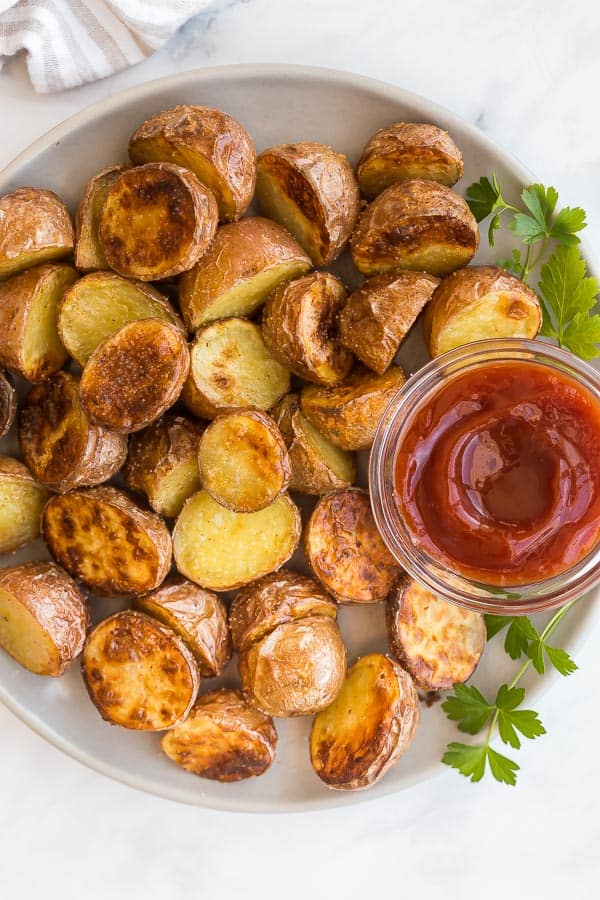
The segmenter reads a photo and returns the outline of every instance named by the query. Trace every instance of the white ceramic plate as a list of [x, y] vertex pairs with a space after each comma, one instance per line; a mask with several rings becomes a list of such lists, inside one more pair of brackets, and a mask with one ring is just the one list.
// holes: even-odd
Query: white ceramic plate
[[[23, 184], [54, 189], [74, 210], [86, 181], [105, 165], [126, 159], [127, 141], [136, 126], [156, 111], [185, 102], [220, 107], [240, 120], [253, 136], [259, 151], [273, 144], [305, 139], [324, 142], [343, 152], [355, 163], [367, 139], [379, 128], [400, 120], [436, 123], [449, 131], [464, 153], [465, 174], [458, 186], [459, 191], [482, 175], [496, 171], [509, 196], [533, 176], [476, 129], [428, 101], [393, 86], [351, 74], [294, 66], [231, 66], [179, 74], [126, 91], [81, 112], [39, 139], [0, 174], [0, 194]], [[328, 790], [312, 772], [307, 751], [311, 719], [278, 720], [279, 744], [276, 761], [266, 775], [230, 786], [187, 775], [160, 753], [158, 735], [140, 734], [113, 727], [102, 721], [86, 695], [77, 663], [60, 679], [40, 678], [26, 671], [0, 651], [0, 697], [10, 709], [38, 733], [81, 762], [113, 778], [140, 789], [178, 801], [213, 808], [242, 811], [297, 811], [355, 803], [401, 790], [443, 770], [440, 761], [446, 743], [458, 735], [437, 705], [423, 709], [421, 728], [407, 755], [372, 790], [348, 794]], [[385, 649], [383, 608], [341, 608], [339, 619], [351, 660], [366, 652]], [[594, 626], [598, 606], [586, 597], [570, 615], [560, 636], [572, 650]], [[483, 687], [497, 685], [504, 672], [512, 670], [499, 641], [488, 648], [474, 680]], [[400, 362], [412, 374], [426, 359], [418, 325], [399, 355]], [[3, 558], [0, 565], [48, 557], [41, 540], [16, 556]], [[115, 601], [93, 600], [96, 619], [119, 607]], [[485, 241], [476, 261], [491, 262], [505, 251], [501, 244], [492, 256]], [[356, 275], [345, 259], [336, 268], [349, 284], [356, 284]], [[14, 430], [0, 445], [2, 453], [16, 452]], [[221, 681], [235, 684], [235, 663]], [[533, 676], [531, 694], [540, 691], [540, 682]]]

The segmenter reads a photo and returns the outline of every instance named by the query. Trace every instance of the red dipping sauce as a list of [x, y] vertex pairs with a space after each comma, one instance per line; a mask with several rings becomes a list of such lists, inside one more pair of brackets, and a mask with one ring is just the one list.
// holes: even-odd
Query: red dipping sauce
[[441, 564], [465, 577], [496, 586], [528, 584], [556, 576], [573, 567], [592, 551], [600, 541], [600, 405], [592, 392], [564, 373], [526, 360], [493, 362], [459, 373], [429, 398], [406, 427], [395, 461], [395, 501], [416, 545]]

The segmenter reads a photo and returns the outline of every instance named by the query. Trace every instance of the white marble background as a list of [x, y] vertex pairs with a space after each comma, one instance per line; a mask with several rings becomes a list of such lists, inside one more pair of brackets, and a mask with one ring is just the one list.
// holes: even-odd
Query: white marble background
[[[453, 900], [484, 896], [489, 900], [534, 898], [588, 900], [598, 897], [600, 824], [598, 760], [600, 656], [595, 633], [576, 657], [581, 669], [571, 679], [559, 682], [540, 704], [548, 735], [519, 751], [520, 785], [513, 790], [489, 781], [473, 786], [449, 769], [432, 781], [393, 797], [329, 813], [277, 817], [222, 814], [178, 805], [137, 793], [83, 768], [42, 741], [0, 707], [0, 898], [66, 900], [79, 896], [92, 900], [216, 897], [256, 900], [390, 895]], [[79, 109], [122, 88], [175, 71], [207, 65], [247, 62], [293, 62], [351, 70], [395, 83], [432, 98], [479, 126], [560, 191], [563, 202], [580, 203], [588, 210], [592, 248], [600, 236], [600, 120], [598, 102], [600, 79], [600, 8], [596, 1], [466, 0], [228, 0], [184, 27], [156, 57], [107, 81], [56, 96], [34, 96], [21, 60], [12, 61], [0, 77], [1, 166], [48, 128]]]

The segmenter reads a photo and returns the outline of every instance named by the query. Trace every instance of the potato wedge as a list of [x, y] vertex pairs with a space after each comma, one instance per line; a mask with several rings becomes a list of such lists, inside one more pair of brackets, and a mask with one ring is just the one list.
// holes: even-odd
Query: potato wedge
[[464, 199], [449, 188], [433, 181], [416, 179], [392, 185], [381, 193], [363, 212], [352, 235], [351, 248], [354, 262], [359, 271], [367, 277], [400, 268], [427, 272], [437, 276], [446, 275], [469, 263], [478, 248], [479, 234], [477, 223]]
[[156, 515], [139, 507], [126, 493], [110, 486], [102, 486], [53, 496], [47, 503], [42, 513], [42, 533], [50, 553], [74, 577], [89, 587], [93, 592], [103, 595], [125, 596], [145, 593], [159, 586], [170, 569], [172, 553], [171, 538], [162, 520]]
[[179, 288], [179, 303], [188, 328], [193, 331], [201, 325], [214, 320], [234, 316], [250, 316], [263, 305], [267, 297], [278, 285], [307, 273], [312, 267], [311, 260], [287, 231], [271, 220], [261, 217], [249, 217], [219, 228], [212, 244], [199, 262], [190, 270], [182, 275]]
[[0, 197], [0, 281], [42, 263], [67, 257], [72, 253], [74, 245], [74, 229], [70, 215], [63, 201], [53, 191], [32, 187], [22, 187]]
[[0, 285], [0, 363], [33, 383], [42, 381], [61, 369], [67, 359], [67, 353], [60, 339], [57, 327], [58, 307], [66, 290], [74, 283], [78, 276], [74, 268], [65, 264], [50, 264], [31, 269], [10, 278]]
[[64, 492], [80, 486], [92, 486], [108, 480], [122, 467], [127, 454], [127, 439], [91, 422], [81, 404], [79, 396], [79, 378], [63, 371], [30, 391], [21, 409], [18, 434], [21, 455], [25, 463], [40, 482], [55, 491]]
[[141, 125], [132, 136], [129, 143], [129, 156], [135, 164], [157, 161], [173, 162], [190, 170], [215, 194], [221, 220], [227, 222], [239, 219], [251, 203], [255, 185], [256, 156], [253, 141], [239, 122], [220, 110], [208, 107], [185, 105], [157, 113]]
[[306, 418], [332, 443], [345, 450], [368, 450], [372, 445], [379, 422], [392, 397], [400, 390], [406, 378], [400, 366], [392, 365], [382, 374], [378, 375], [358, 366], [342, 384], [330, 387], [306, 386], [301, 392], [301, 409]]
[[305, 141], [294, 144], [282, 144], [264, 151], [257, 159], [256, 195], [263, 212], [288, 230], [306, 251], [316, 266], [328, 265], [341, 253], [355, 226], [359, 211], [360, 198], [355, 176], [346, 157], [323, 144]]
[[402, 572], [378, 533], [372, 514], [368, 492], [359, 488], [351, 488], [346, 490], [334, 492], [321, 498], [314, 509], [304, 532], [304, 546], [307, 558], [315, 575], [332, 595], [341, 603], [355, 603], [360, 604], [375, 603], [386, 599]]
[[145, 731], [161, 731], [171, 728], [186, 718], [194, 703], [200, 684], [200, 673], [193, 655], [178, 634], [141, 612], [126, 610], [117, 613], [102, 621], [88, 635], [83, 652], [82, 668], [85, 684], [91, 699], [103, 719], [121, 727]]
[[120, 274], [144, 281], [158, 280], [179, 274], [193, 266], [208, 248], [215, 234], [218, 222], [217, 204], [213, 194], [188, 170], [169, 163], [150, 163], [123, 171], [108, 192], [101, 215], [98, 233], [101, 247], [109, 266]]
[[500, 268], [492, 266], [473, 266], [462, 269], [443, 280], [435, 292], [426, 313], [424, 324], [425, 337], [430, 354], [434, 357], [455, 348], [474, 341], [495, 338], [535, 338], [541, 326], [542, 316], [539, 300], [533, 291], [515, 276]]
[[346, 290], [338, 278], [327, 272], [315, 272], [282, 285], [275, 289], [266, 302], [262, 325], [265, 344], [275, 358], [301, 378], [319, 384], [336, 384], [343, 380], [352, 367], [353, 358], [352, 353], [340, 344], [337, 332], [337, 315], [346, 302]]
[[315, 717], [310, 739], [310, 751], [311, 761], [316, 773], [329, 787], [340, 790], [359, 790], [374, 785], [408, 749], [414, 737], [419, 721], [419, 705], [417, 693], [411, 678], [397, 663], [382, 654], [374, 653], [360, 658], [351, 667], [336, 700]]
[[81, 403], [92, 421], [118, 433], [130, 433], [141, 430], [154, 422], [178, 399], [189, 372], [190, 356], [185, 337], [177, 327], [160, 319], [146, 319], [128, 323], [101, 343], [88, 359], [81, 377], [80, 388]]
[[399, 270], [370, 278], [351, 294], [338, 319], [340, 341], [347, 347], [369, 368], [379, 374], [383, 374], [392, 363], [400, 345], [409, 332], [418, 316], [430, 300], [435, 290], [440, 283], [439, 279], [425, 273]]
[[367, 143], [357, 166], [357, 177], [361, 193], [370, 198], [375, 197], [392, 184], [415, 179], [427, 179], [451, 187], [462, 177], [464, 166], [461, 152], [447, 132], [432, 124], [399, 122], [376, 133]]
[[187, 718], [164, 735], [161, 742], [162, 751], [174, 762], [187, 771], [198, 776], [222, 782], [234, 782], [263, 774], [273, 761], [277, 744], [277, 733], [272, 718], [254, 709], [246, 703], [241, 692], [224, 687], [201, 696]]
[[20, 664], [35, 674], [59, 677], [82, 650], [89, 621], [88, 605], [85, 598], [75, 583], [63, 569], [53, 563], [43, 562], [31, 562], [0, 570], [0, 646]]
[[388, 598], [386, 612], [388, 640], [391, 651], [422, 691], [448, 691], [457, 683], [463, 683], [472, 675], [480, 659], [486, 644], [486, 624], [482, 614], [461, 607], [433, 594], [413, 579], [406, 576], [400, 579]]
[[185, 642], [196, 658], [202, 676], [211, 677], [221, 674], [231, 658], [232, 647], [228, 623], [227, 611], [222, 601], [216, 594], [182, 578], [177, 577], [170, 579], [154, 591], [137, 598], [134, 603], [136, 608], [158, 620], [175, 631]]
[[4, 437], [8, 432], [12, 426], [16, 414], [17, 406], [17, 397], [13, 382], [9, 375], [0, 369], [0, 438]]
[[280, 568], [290, 558], [298, 543], [301, 529], [300, 512], [286, 493], [267, 508], [255, 513], [236, 513], [223, 508], [204, 489], [187, 500], [177, 520], [173, 533], [173, 548], [176, 567], [181, 574], [205, 588], [220, 591], [232, 590]]
[[201, 484], [219, 504], [235, 512], [251, 513], [265, 508], [287, 489], [291, 473], [291, 466], [284, 441], [274, 421], [262, 410], [251, 408], [242, 408], [220, 414], [206, 429], [200, 441], [198, 453], [198, 466]]
[[0, 554], [11, 552], [30, 543], [40, 535], [42, 510], [49, 496], [48, 490], [35, 479], [25, 465], [12, 457], [0, 456]]
[[183, 323], [167, 299], [151, 285], [142, 282], [124, 278], [114, 272], [98, 271], [80, 278], [65, 294], [59, 308], [58, 329], [61, 340], [71, 356], [83, 367], [95, 349], [105, 340], [129, 322], [150, 318], [158, 318], [175, 325], [185, 335]]
[[342, 450], [329, 441], [302, 413], [298, 394], [288, 394], [279, 401], [272, 413], [287, 446], [291, 469], [289, 490], [293, 492], [320, 495], [335, 489], [348, 487], [356, 481], [357, 473], [355, 458], [350, 452]]
[[75, 232], [76, 233], [74, 262], [77, 269], [83, 272], [106, 269], [108, 264], [99, 240], [98, 231], [100, 218], [109, 190], [120, 175], [128, 167], [122, 164], [114, 164], [104, 168], [87, 183], [76, 213]]
[[182, 398], [188, 409], [195, 415], [212, 420], [219, 412], [231, 409], [250, 406], [265, 410], [269, 409], [290, 389], [290, 372], [273, 357], [266, 347], [260, 326], [241, 318], [232, 317], [202, 326], [198, 331], [191, 349], [190, 374], [184, 386]]

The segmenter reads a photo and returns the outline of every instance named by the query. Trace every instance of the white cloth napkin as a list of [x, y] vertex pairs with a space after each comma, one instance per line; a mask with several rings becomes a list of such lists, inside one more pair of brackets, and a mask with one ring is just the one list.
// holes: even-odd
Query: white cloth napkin
[[213, 0], [17, 0], [0, 0], [0, 69], [6, 56], [11, 56], [21, 50], [26, 50], [28, 70], [35, 90], [39, 92], [54, 92], [103, 78], [142, 60], [164, 44], [183, 23], [209, 6]]

